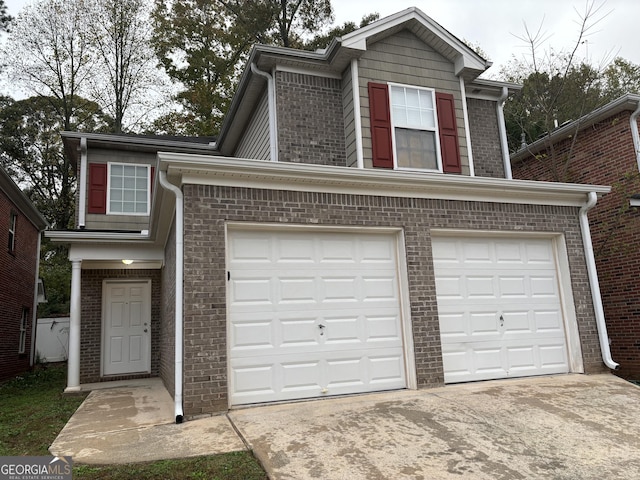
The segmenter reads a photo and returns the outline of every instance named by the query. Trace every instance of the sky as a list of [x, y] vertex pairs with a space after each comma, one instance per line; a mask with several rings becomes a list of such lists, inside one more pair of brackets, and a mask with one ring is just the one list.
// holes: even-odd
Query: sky
[[[553, 47], [555, 51], [572, 49], [578, 37], [580, 14], [584, 13], [587, 5], [592, 3], [600, 9], [596, 17], [601, 20], [592, 27], [586, 41], [580, 45], [578, 52], [581, 57], [589, 59], [592, 64], [601, 65], [618, 56], [640, 65], [640, 37], [637, 33], [640, 19], [640, 1], [636, 0], [427, 0], [333, 0], [336, 24], [352, 21], [357, 24], [364, 15], [375, 12], [384, 17], [413, 6], [420, 9], [443, 27], [459, 38], [479, 46], [494, 64], [487, 73], [489, 77], [496, 77], [513, 56], [519, 59], [525, 59], [528, 52], [527, 44], [520, 37], [525, 36], [525, 24], [533, 33], [540, 29], [547, 40], [541, 47], [543, 51]], [[16, 16], [28, 0], [5, 0], [10, 14]]]

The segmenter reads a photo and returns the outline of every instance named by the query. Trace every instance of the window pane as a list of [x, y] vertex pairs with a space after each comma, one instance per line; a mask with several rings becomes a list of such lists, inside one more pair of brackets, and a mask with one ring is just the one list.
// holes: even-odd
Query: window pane
[[146, 200], [145, 202], [141, 202], [136, 204], [136, 212], [139, 213], [146, 213], [147, 209], [147, 207]]
[[397, 166], [401, 168], [428, 169], [437, 169], [437, 163], [435, 133], [430, 131], [395, 128]]
[[111, 168], [111, 174], [114, 176], [122, 176], [123, 170], [123, 166], [121, 165], [112, 165]]
[[421, 128], [422, 124], [421, 115], [421, 111], [417, 108], [407, 108], [407, 122], [405, 126], [411, 128]]
[[150, 170], [148, 166], [132, 165], [112, 165], [111, 170], [111, 175], [109, 181], [110, 196], [109, 213], [139, 213], [146, 214], [148, 206], [148, 177]]
[[123, 166], [123, 175], [127, 177], [135, 177], [136, 173], [136, 167], [134, 166], [127, 165]]

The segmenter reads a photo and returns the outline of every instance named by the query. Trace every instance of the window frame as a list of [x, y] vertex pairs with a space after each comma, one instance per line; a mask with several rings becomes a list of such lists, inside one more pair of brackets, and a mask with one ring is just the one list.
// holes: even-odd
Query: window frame
[[9, 217], [8, 240], [8, 252], [11, 254], [15, 254], [16, 246], [16, 235], [17, 231], [18, 215], [16, 211], [12, 210], [11, 209]]
[[[117, 162], [107, 162], [107, 177], [106, 200], [106, 215], [131, 216], [150, 216], [151, 198], [151, 174], [152, 166], [148, 164], [129, 163]], [[111, 202], [112, 166], [144, 167], [147, 171], [146, 180], [146, 195], [147, 193], [146, 207], [147, 207], [145, 212], [115, 212], [111, 211]]]
[[18, 344], [18, 354], [26, 354], [26, 342], [28, 329], [29, 315], [29, 307], [22, 307], [22, 315], [20, 321], [19, 346]]
[[[393, 169], [396, 170], [416, 172], [424, 172], [443, 173], [442, 156], [441, 152], [439, 123], [436, 99], [436, 90], [432, 88], [391, 82], [387, 82], [389, 94], [389, 111], [392, 141], [393, 157]], [[397, 121], [394, 117], [393, 98], [393, 87], [428, 92], [432, 98], [434, 126], [434, 129], [422, 128], [411, 128], [397, 125]], [[398, 165], [398, 156], [397, 151], [398, 143], [396, 137], [396, 128], [401, 128], [409, 130], [433, 132], [434, 136], [436, 155], [436, 168], [421, 168], [403, 167]]]

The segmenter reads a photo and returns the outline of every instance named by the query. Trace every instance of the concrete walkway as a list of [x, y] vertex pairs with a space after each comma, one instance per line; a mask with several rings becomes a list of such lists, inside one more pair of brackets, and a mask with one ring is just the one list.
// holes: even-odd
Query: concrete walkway
[[614, 376], [608, 375], [568, 375], [472, 383], [418, 391], [401, 391], [232, 410], [227, 414], [174, 424], [171, 398], [158, 379], [112, 389], [92, 391], [49, 449], [55, 455], [71, 455], [75, 462], [93, 464], [132, 463], [246, 450], [248, 443], [273, 480], [446, 479], [640, 479], [640, 388]]
[[174, 423], [173, 400], [159, 379], [149, 379], [106, 389], [93, 390], [69, 421], [49, 449], [52, 454], [57, 456], [72, 455], [74, 462], [89, 464], [115, 464], [132, 463], [224, 453], [234, 451], [246, 450], [246, 446], [238, 436], [226, 416], [216, 416], [190, 421], [179, 425]]
[[405, 391], [245, 409], [230, 412], [229, 416], [265, 467], [272, 480], [337, 479], [357, 480], [416, 479], [432, 480], [441, 479], [640, 479], [640, 388], [609, 374], [596, 376], [570, 375], [473, 383], [419, 391]]

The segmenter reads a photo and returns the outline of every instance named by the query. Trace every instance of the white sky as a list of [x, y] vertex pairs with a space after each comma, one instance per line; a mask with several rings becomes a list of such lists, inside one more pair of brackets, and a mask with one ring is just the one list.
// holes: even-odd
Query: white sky
[[[333, 0], [337, 25], [351, 20], [357, 24], [364, 15], [375, 12], [379, 12], [382, 18], [412, 6], [416, 6], [442, 26], [458, 37], [480, 46], [487, 54], [494, 65], [487, 73], [491, 76], [497, 75], [502, 65], [506, 64], [513, 55], [520, 58], [527, 53], [526, 44], [515, 36], [524, 36], [524, 22], [534, 32], [541, 26], [548, 39], [545, 48], [552, 46], [555, 50], [568, 49], [575, 43], [579, 31], [577, 10], [584, 13], [588, 0], [377, 0]], [[596, 6], [602, 6], [599, 17], [609, 12], [594, 28], [586, 43], [581, 46], [579, 53], [582, 57], [588, 57], [596, 65], [619, 56], [640, 65], [640, 37], [638, 33], [640, 21], [640, 0], [596, 0]], [[16, 16], [28, 0], [4, 0], [11, 15]]]

